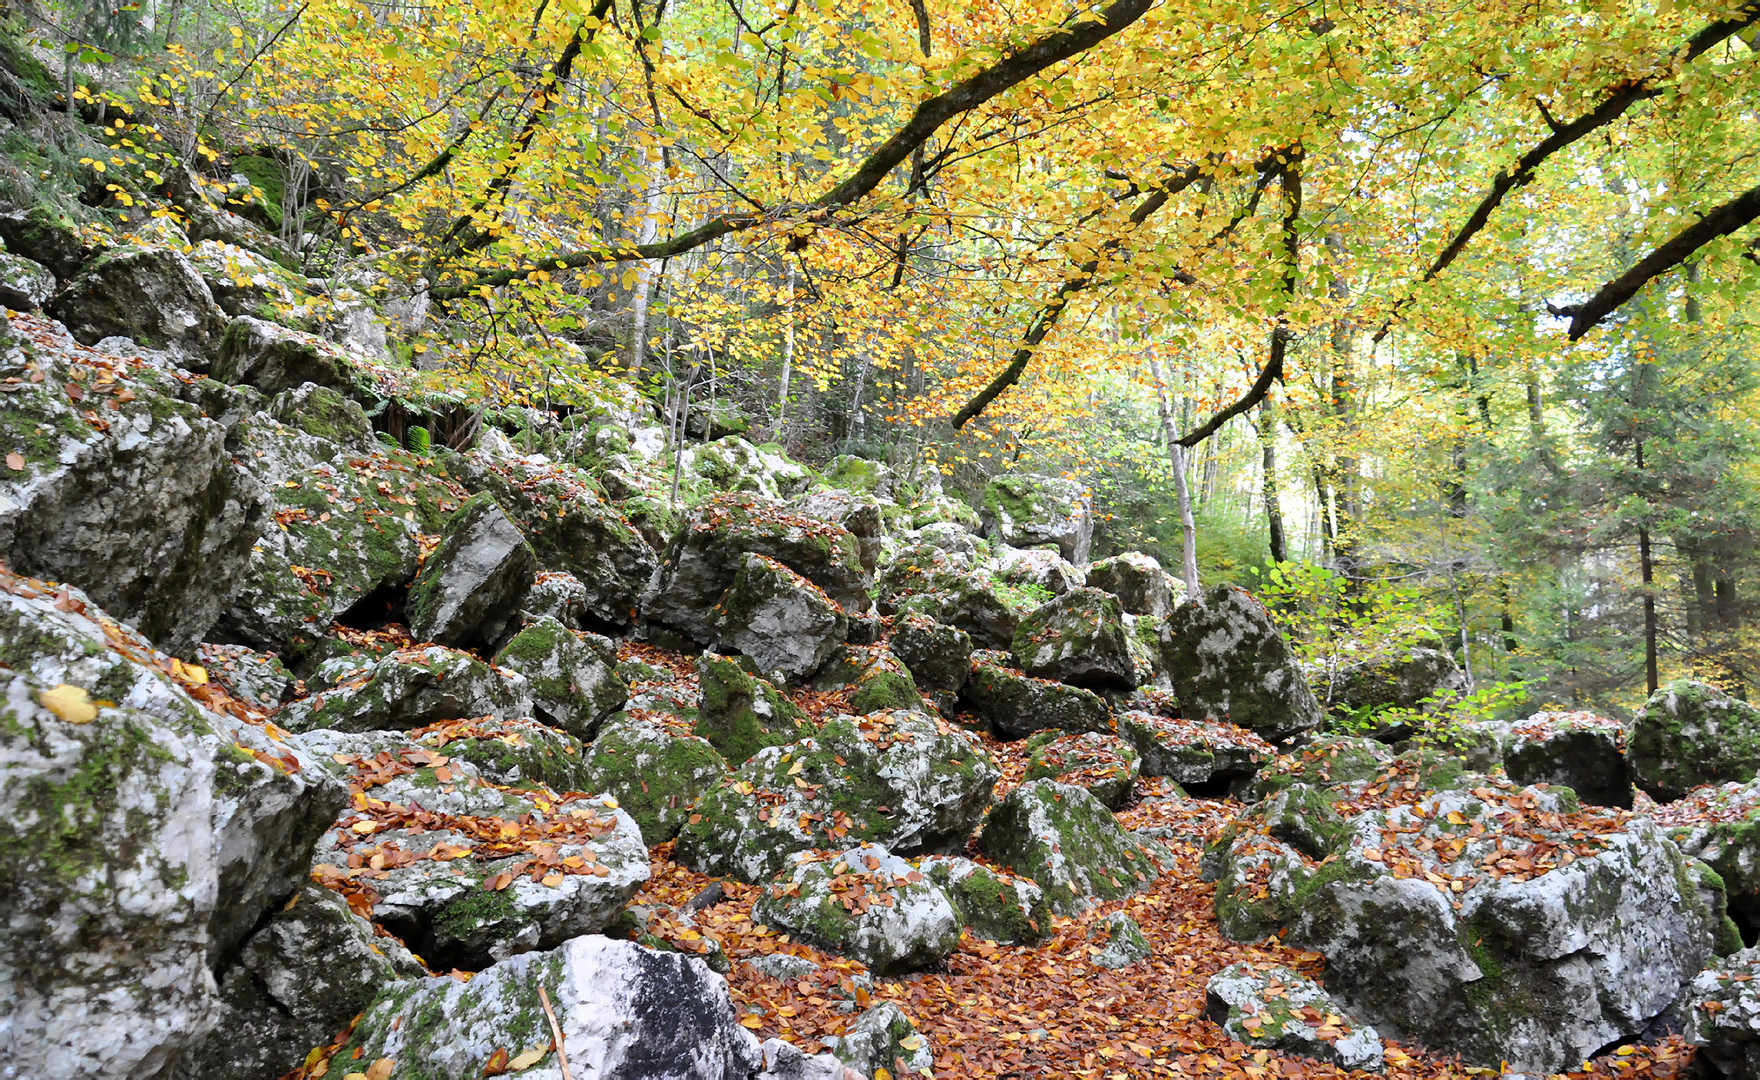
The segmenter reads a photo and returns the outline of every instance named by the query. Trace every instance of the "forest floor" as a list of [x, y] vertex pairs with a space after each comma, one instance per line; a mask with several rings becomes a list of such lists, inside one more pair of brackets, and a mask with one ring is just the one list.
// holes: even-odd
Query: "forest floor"
[[[1324, 974], [1322, 957], [1277, 942], [1237, 943], [1223, 937], [1213, 913], [1214, 886], [1201, 880], [1198, 861], [1205, 847], [1242, 807], [1237, 801], [1177, 798], [1161, 778], [1143, 778], [1131, 803], [1117, 815], [1125, 829], [1171, 825], [1184, 840], [1169, 843], [1177, 858], [1172, 870], [1129, 899], [1101, 905], [1075, 919], [1057, 919], [1051, 940], [1037, 947], [1002, 945], [965, 935], [957, 952], [933, 971], [874, 981], [872, 999], [896, 1001], [930, 1043], [937, 1078], [1077, 1078], [1103, 1080], [1137, 1077], [1215, 1078], [1338, 1078], [1370, 1075], [1237, 1043], [1203, 1018], [1207, 980], [1234, 961], [1282, 965], [1316, 978]], [[821, 1038], [841, 1034], [858, 1013], [845, 1010], [851, 993], [865, 1006], [870, 998], [849, 980], [861, 967], [753, 923], [750, 910], [761, 889], [722, 880], [728, 899], [697, 914], [697, 929], [716, 938], [735, 965], [728, 981], [743, 1023], [762, 1038], [781, 1036], [812, 1053], [824, 1048]], [[1677, 1035], [1656, 1045], [1624, 1047], [1561, 1077], [1666, 1080], [1686, 1076], [1693, 1052]], [[1155, 950], [1152, 957], [1119, 971], [1091, 963], [1101, 946], [1088, 935], [1091, 925], [1114, 910], [1131, 915]], [[653, 849], [653, 878], [634, 902], [682, 907], [715, 879], [675, 864], [670, 842]], [[1385, 1076], [1402, 1080], [1499, 1075], [1489, 1070], [1387, 1040]], [[784, 951], [820, 964], [819, 981], [782, 982], [762, 975], [740, 960]], [[1002, 742], [980, 737], [1003, 770], [995, 794], [999, 799], [1020, 782], [1026, 767], [1025, 742]], [[694, 679], [689, 658], [637, 645], [642, 658]], [[818, 714], [836, 710], [840, 695], [801, 691], [795, 702]], [[691, 952], [697, 933], [674, 923], [655, 930]], [[969, 844], [965, 856], [995, 868]]]

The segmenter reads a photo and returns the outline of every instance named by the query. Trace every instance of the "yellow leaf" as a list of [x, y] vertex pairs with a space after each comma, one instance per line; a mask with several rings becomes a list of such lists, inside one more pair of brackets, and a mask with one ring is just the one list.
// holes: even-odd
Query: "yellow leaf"
[[549, 1050], [541, 1047], [528, 1050], [511, 1059], [508, 1063], [508, 1068], [512, 1071], [522, 1071], [533, 1066], [543, 1058]]
[[388, 1080], [392, 1073], [394, 1064], [391, 1058], [381, 1058], [374, 1061], [365, 1074], [368, 1080]]
[[362, 835], [367, 835], [377, 830], [379, 826], [377, 822], [369, 820], [363, 820], [357, 822], [351, 827], [353, 832]]
[[1454, 825], [1461, 825], [1465, 824], [1465, 819], [1459, 811], [1451, 811], [1446, 816], [1447, 822]]
[[787, 775], [792, 776], [796, 776], [802, 772], [806, 761], [802, 760], [796, 762], [788, 771]]
[[87, 724], [96, 718], [98, 710], [85, 689], [65, 684], [42, 692], [38, 695], [40, 704], [65, 722], [76, 724]]

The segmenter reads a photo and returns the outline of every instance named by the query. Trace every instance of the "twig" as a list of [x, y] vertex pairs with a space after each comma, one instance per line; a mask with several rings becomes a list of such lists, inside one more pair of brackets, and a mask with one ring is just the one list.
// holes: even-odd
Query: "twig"
[[572, 1080], [571, 1074], [564, 1047], [564, 1037], [552, 1007], [545, 987], [540, 983], [537, 990], [542, 1005], [551, 1027], [563, 1080]]

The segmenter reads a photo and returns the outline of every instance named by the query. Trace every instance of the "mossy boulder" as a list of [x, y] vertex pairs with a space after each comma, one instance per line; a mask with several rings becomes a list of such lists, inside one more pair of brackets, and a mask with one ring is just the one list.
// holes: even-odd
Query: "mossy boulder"
[[790, 937], [860, 962], [876, 975], [894, 975], [938, 964], [958, 947], [961, 931], [960, 918], [945, 893], [914, 866], [877, 844], [871, 843], [833, 853], [799, 852], [784, 876], [766, 886], [752, 908], [752, 921], [785, 931]]
[[261, 484], [234, 462], [224, 425], [203, 415], [202, 407], [182, 399], [186, 385], [159, 368], [96, 353], [79, 345], [61, 328], [39, 317], [19, 316], [0, 327], [0, 376], [8, 390], [0, 398], [0, 458], [16, 454], [23, 466], [0, 474], [0, 557], [14, 570], [82, 587], [113, 616], [128, 620], [158, 645], [186, 657], [249, 579], [253, 544], [268, 522], [266, 498]]
[[1096, 588], [1077, 588], [1041, 606], [1021, 620], [1011, 644], [1014, 657], [1027, 674], [1097, 690], [1128, 690], [1136, 688], [1137, 679], [1121, 607], [1117, 598]]
[[845, 640], [850, 623], [842, 608], [815, 584], [780, 561], [750, 553], [742, 561], [732, 583], [710, 614], [710, 626], [718, 648], [740, 652], [761, 671], [800, 681], [818, 670]]
[[245, 315], [231, 321], [220, 340], [218, 352], [211, 374], [216, 379], [228, 383], [250, 385], [272, 396], [311, 382], [351, 398], [364, 394], [362, 378], [340, 347], [319, 337]]
[[1133, 894], [1160, 875], [1150, 852], [1120, 827], [1110, 811], [1083, 788], [1046, 779], [1022, 783], [990, 811], [978, 840], [979, 850], [1007, 868], [1034, 880], [1044, 892], [1050, 910], [1061, 915], [1076, 915], [1099, 901], [1117, 900]]
[[[756, 1037], [740, 1026], [725, 981], [698, 958], [599, 936], [573, 938], [553, 951], [519, 955], [478, 973], [468, 983], [445, 977], [388, 987], [336, 1050], [331, 1071], [358, 1063], [389, 1059], [412, 1078], [483, 1076], [492, 1057], [503, 1062], [534, 1050], [543, 1052], [532, 1068], [537, 1077], [561, 1075], [540, 987], [565, 1035], [564, 1050], [576, 1075], [585, 1077], [584, 1063], [593, 1062], [593, 1076], [735, 1077], [757, 1075], [764, 1070], [765, 1054]], [[790, 1048], [790, 1062], [805, 1075], [829, 1075], [830, 1066]]]
[[209, 1035], [182, 1055], [172, 1076], [194, 1080], [236, 1080], [240, 1077], [284, 1075], [301, 1067], [311, 1048], [325, 1044], [388, 986], [403, 980], [426, 980], [427, 970], [399, 943], [375, 934], [372, 924], [353, 912], [340, 894], [321, 886], [308, 884], [245, 943], [237, 959], [218, 976], [221, 1009]]
[[1241, 797], [1250, 802], [1263, 798], [1293, 783], [1304, 783], [1324, 787], [1341, 786], [1355, 790], [1386, 778], [1396, 755], [1385, 745], [1369, 738], [1349, 736], [1331, 736], [1318, 739], [1267, 760], [1251, 783], [1242, 790]]
[[1408, 709], [1433, 708], [1432, 700], [1463, 695], [1468, 687], [1466, 676], [1451, 654], [1441, 649], [1425, 646], [1413, 646], [1348, 665], [1338, 673], [1331, 697], [1333, 708], [1346, 712], [1369, 713], [1390, 708]]
[[681, 832], [675, 857], [684, 865], [710, 874], [725, 874], [749, 882], [762, 882], [781, 872], [794, 852], [873, 841], [902, 856], [960, 851], [991, 801], [991, 789], [1001, 773], [990, 755], [969, 736], [936, 717], [917, 712], [899, 711], [829, 719], [816, 735], [793, 744], [760, 750], [702, 799]]
[[827, 462], [820, 471], [820, 483], [823, 487], [868, 495], [880, 499], [893, 499], [898, 493], [898, 481], [890, 468], [883, 463], [851, 455], [840, 455]]
[[65, 281], [74, 277], [90, 255], [90, 250], [80, 236], [78, 223], [65, 214], [46, 204], [38, 204], [23, 210], [0, 214], [0, 238], [9, 252], [27, 258], [48, 268], [57, 279]]
[[1750, 948], [1728, 957], [1695, 976], [1678, 1007], [1687, 1044], [1697, 1048], [1699, 1060], [1727, 1078], [1760, 1076], [1760, 948]]
[[837, 1060], [861, 1076], [876, 1076], [882, 1068], [894, 1076], [933, 1075], [933, 1052], [928, 1040], [920, 1034], [898, 1005], [890, 1001], [881, 1001], [869, 1007], [844, 1034], [827, 1041]]
[[622, 628], [633, 623], [640, 596], [657, 565], [655, 551], [634, 524], [604, 497], [587, 474], [566, 464], [525, 459], [491, 460], [480, 454], [471, 454], [460, 469], [460, 482], [472, 490], [492, 494], [524, 533], [534, 550], [540, 570], [570, 574], [583, 589], [581, 628]]
[[174, 250], [123, 245], [87, 262], [50, 302], [47, 309], [81, 344], [92, 345], [107, 337], [122, 337], [148, 347], [163, 348], [176, 354], [194, 370], [206, 371], [211, 351], [224, 332], [227, 320], [200, 274], [184, 255]]
[[1302, 1056], [1350, 1070], [1382, 1071], [1384, 1063], [1384, 1047], [1375, 1028], [1353, 1022], [1344, 1009], [1317, 982], [1282, 966], [1261, 967], [1237, 961], [1211, 977], [1207, 982], [1205, 1018], [1220, 1026], [1229, 1037], [1247, 1045]]
[[1051, 779], [1084, 788], [1106, 807], [1117, 810], [1129, 800], [1139, 773], [1141, 757], [1131, 745], [1116, 736], [1092, 732], [1069, 734], [1046, 731], [1032, 737], [1027, 743], [1029, 754], [1024, 780]]
[[1111, 733], [1114, 724], [1105, 701], [1091, 691], [1032, 677], [1002, 665], [996, 654], [975, 653], [968, 678], [960, 692], [960, 701], [988, 723], [998, 739], [1020, 739], [1042, 730]]
[[1760, 773], [1760, 710], [1707, 684], [1683, 679], [1660, 688], [1630, 722], [1626, 735], [1627, 757], [1635, 784], [1660, 802], [1678, 799], [1698, 785], [1731, 781], [1745, 783]]
[[697, 663], [700, 693], [694, 733], [709, 742], [731, 765], [738, 766], [762, 748], [790, 744], [813, 733], [814, 727], [809, 718], [766, 679], [749, 673], [734, 659], [704, 653]]
[[1087, 567], [1085, 584], [1114, 595], [1126, 611], [1132, 614], [1163, 618], [1170, 614], [1177, 599], [1183, 598], [1183, 589], [1153, 557], [1139, 552], [1129, 552], [1096, 562]]
[[197, 647], [195, 658], [212, 682], [221, 687], [232, 697], [254, 708], [269, 710], [278, 707], [293, 690], [294, 676], [275, 655], [251, 651], [243, 646], [204, 644]]
[[1007, 872], [995, 870], [960, 856], [929, 856], [918, 861], [919, 869], [946, 894], [958, 913], [962, 924], [975, 936], [1000, 943], [1038, 945], [1049, 939], [1053, 928], [1053, 917], [1046, 903], [1043, 891], [1034, 882]]
[[796, 507], [803, 514], [838, 525], [851, 533], [856, 538], [859, 557], [865, 569], [873, 573], [881, 557], [885, 532], [885, 507], [876, 497], [842, 490], [822, 489], [809, 492], [798, 500]]
[[784, 499], [799, 495], [811, 485], [813, 478], [809, 470], [792, 461], [775, 445], [756, 446], [737, 435], [728, 435], [703, 444], [686, 447], [682, 465], [703, 486], [716, 491], [746, 493], [768, 499]]
[[924, 707], [924, 697], [908, 668], [884, 645], [858, 646], [850, 645], [838, 650], [822, 668], [813, 685], [822, 691], [849, 688], [848, 711], [857, 715], [901, 709], [920, 709]]
[[[995, 546], [988, 558], [982, 560], [979, 570], [1003, 582], [1047, 599], [1063, 596], [1086, 585], [1086, 575], [1083, 569], [1069, 562], [1053, 550], [1045, 548], [1019, 549], [1000, 544]], [[942, 528], [946, 526], [935, 526], [922, 530], [921, 535], [927, 536], [931, 528]]]
[[1016, 548], [1057, 547], [1063, 558], [1074, 564], [1087, 563], [1093, 528], [1091, 498], [1085, 486], [1076, 480], [1019, 472], [994, 478], [983, 490], [981, 517], [985, 535], [999, 542]]
[[1022, 616], [1037, 604], [1019, 603], [1002, 582], [959, 567], [941, 549], [928, 545], [918, 545], [902, 549], [880, 574], [876, 586], [879, 611], [885, 615], [918, 615], [967, 632], [975, 644], [988, 648], [1009, 649]]
[[582, 740], [591, 741], [603, 720], [623, 707], [628, 697], [628, 686], [615, 674], [616, 646], [607, 638], [570, 629], [550, 617], [532, 618], [496, 655], [494, 664], [525, 676], [537, 718]]
[[888, 641], [891, 651], [910, 671], [917, 685], [933, 693], [950, 695], [958, 693], [969, 675], [973, 645], [970, 635], [958, 628], [939, 623], [925, 615], [906, 613], [893, 618]]
[[536, 556], [520, 531], [491, 495], [479, 494], [463, 502], [448, 521], [437, 549], [425, 560], [409, 590], [405, 609], [410, 630], [417, 639], [461, 647], [493, 648], [506, 639], [516, 625], [520, 607], [536, 576]]
[[1238, 586], [1218, 585], [1200, 599], [1189, 599], [1177, 607], [1165, 622], [1161, 639], [1164, 662], [1171, 676], [1183, 717], [1228, 721], [1276, 742], [1315, 728], [1323, 714], [1290, 647], [1262, 604]]
[[1207, 874], [1220, 870], [1214, 906], [1225, 934], [1251, 940], [1276, 931], [1285, 943], [1325, 955], [1329, 990], [1354, 1013], [1386, 1034], [1461, 1055], [1472, 1063], [1546, 1073], [1568, 1068], [1613, 1042], [1633, 1038], [1659, 1017], [1710, 955], [1723, 933], [1724, 915], [1688, 860], [1652, 821], [1579, 804], [1567, 789], [1522, 788], [1485, 778], [1469, 790], [1434, 792], [1396, 778], [1413, 774], [1411, 765], [1366, 789], [1348, 815], [1324, 809], [1328, 793], [1297, 784], [1238, 820], [1205, 860]]
[[1151, 957], [1154, 950], [1135, 920], [1123, 912], [1113, 912], [1096, 921], [1090, 928], [1091, 960], [1095, 965], [1114, 970], [1126, 968]]
[[1274, 747], [1244, 728], [1221, 722], [1183, 720], [1140, 711], [1130, 711], [1117, 715], [1118, 734], [1141, 756], [1141, 775], [1167, 777], [1184, 786], [1203, 788], [1240, 783], [1254, 778], [1263, 764], [1277, 755]]
[[751, 553], [772, 559], [812, 582], [837, 606], [852, 614], [867, 610], [869, 578], [860, 561], [856, 538], [839, 526], [792, 512], [779, 502], [743, 493], [715, 496], [698, 509], [670, 543], [660, 566], [642, 599], [643, 615], [706, 645], [716, 640], [715, 610]]
[[1707, 864], [1722, 881], [1730, 914], [1750, 939], [1760, 932], [1760, 779], [1743, 784], [1731, 783], [1697, 788], [1682, 799], [1654, 810], [1652, 816], [1685, 853]]
[[278, 724], [296, 732], [324, 728], [347, 732], [412, 729], [440, 721], [487, 716], [514, 718], [531, 715], [530, 689], [523, 675], [491, 666], [462, 651], [431, 645], [400, 649], [343, 679], [332, 688], [285, 705], [275, 716]]
[[590, 785], [581, 742], [571, 735], [532, 719], [490, 719], [440, 722], [411, 732], [413, 738], [475, 768], [478, 774], [493, 784], [522, 789], [544, 786], [556, 792], [590, 792], [602, 795]]
[[1570, 787], [1584, 803], [1630, 809], [1634, 793], [1624, 751], [1624, 734], [1621, 723], [1586, 712], [1556, 713], [1538, 713], [1522, 721], [1502, 726], [1503, 766], [1510, 779], [1520, 784], [1556, 784]]
[[636, 822], [649, 847], [674, 838], [705, 793], [724, 779], [729, 771], [725, 760], [707, 741], [666, 723], [622, 715], [607, 721], [583, 757], [581, 790], [612, 796]]
[[0, 910], [9, 934], [4, 970], [12, 1065], [22, 1075], [124, 1077], [159, 1073], [208, 1030], [217, 1004], [210, 972], [228, 967], [253, 929], [301, 888], [315, 843], [346, 803], [347, 793], [312, 756], [273, 738], [264, 726], [207, 709], [185, 690], [195, 677], [80, 592], [0, 572], [0, 660], [7, 670], [0, 698], [0, 861], [7, 869]]
[[[402, 601], [402, 588], [416, 572], [420, 553], [419, 534], [438, 532], [462, 498], [461, 491], [434, 477], [420, 458], [382, 445], [339, 441], [359, 435], [346, 408], [319, 410], [328, 395], [293, 391], [277, 406], [290, 423], [262, 413], [244, 419], [229, 434], [238, 459], [270, 496], [272, 521], [251, 550], [246, 580], [219, 621], [218, 630], [227, 639], [279, 655], [296, 667], [340, 617], [370, 624], [390, 618]], [[329, 427], [329, 435], [311, 434], [300, 425]]]
[[56, 278], [46, 267], [21, 256], [0, 252], [0, 305], [15, 311], [34, 311], [40, 309], [56, 289]]

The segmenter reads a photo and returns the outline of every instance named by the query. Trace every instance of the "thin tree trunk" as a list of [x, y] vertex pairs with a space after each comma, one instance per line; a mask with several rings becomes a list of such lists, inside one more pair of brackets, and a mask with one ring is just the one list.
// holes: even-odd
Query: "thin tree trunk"
[[1283, 518], [1281, 508], [1275, 445], [1276, 431], [1275, 411], [1271, 401], [1268, 397], [1260, 406], [1258, 412], [1258, 432], [1262, 447], [1263, 473], [1263, 497], [1269, 535], [1270, 551], [1273, 562], [1286, 562], [1288, 557]]
[[[1638, 532], [1641, 576], [1643, 597], [1647, 693], [1655, 693], [1659, 686], [1658, 640], [1658, 627], [1653, 580], [1653, 564], [1650, 531], [1647, 523], [1639, 525]], [[1635, 463], [1640, 475], [1644, 470], [1643, 443], [1641, 439], [1635, 442]]]
[[786, 445], [783, 431], [789, 394], [792, 366], [795, 349], [795, 301], [798, 267], [795, 261], [790, 260], [784, 302], [785, 313], [783, 358], [779, 384], [776, 429], [776, 439]]
[[1185, 465], [1183, 449], [1176, 440], [1169, 444], [1183, 533], [1183, 571], [1187, 599], [1202, 605], [1202, 598], [1196, 560], [1196, 531], [1185, 473]]
[[[645, 355], [650, 293], [656, 272], [662, 260], [641, 260], [636, 267], [635, 291], [632, 300], [631, 325], [626, 355], [626, 370], [633, 377], [641, 371]], [[643, 195], [644, 214], [638, 230], [638, 244], [651, 244], [657, 234], [657, 218], [661, 210], [664, 185], [664, 168], [662, 163], [656, 162], [650, 175]]]

